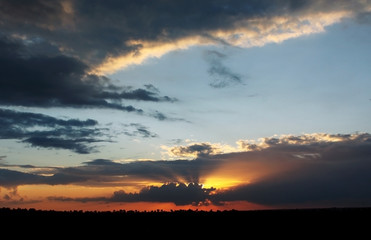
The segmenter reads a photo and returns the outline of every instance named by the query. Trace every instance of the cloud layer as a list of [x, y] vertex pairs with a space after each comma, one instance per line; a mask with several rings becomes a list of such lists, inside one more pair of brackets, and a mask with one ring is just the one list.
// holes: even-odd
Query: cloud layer
[[[30, 166], [1, 165], [0, 185], [6, 187], [14, 187], [27, 184], [65, 184], [118, 186], [133, 185], [143, 181], [161, 183], [162, 186], [154, 185], [142, 186], [142, 190], [136, 193], [123, 191], [118, 191], [110, 197], [103, 196], [99, 198], [78, 198], [51, 196], [53, 201], [108, 201], [131, 202], [135, 201], [156, 202], [172, 202], [178, 205], [193, 204], [222, 204], [232, 201], [245, 201], [270, 206], [280, 206], [292, 204], [317, 204], [327, 202], [339, 204], [346, 203], [357, 204], [370, 201], [371, 197], [370, 184], [371, 178], [369, 173], [371, 169], [371, 134], [316, 134], [297, 136], [283, 136], [279, 138], [266, 138], [265, 142], [270, 146], [245, 152], [241, 152], [203, 156], [194, 160], [156, 161], [141, 161], [125, 163], [120, 163], [109, 160], [99, 159], [88, 162], [81, 166], [62, 168], [38, 168]], [[203, 182], [213, 178], [236, 180], [234, 186], [222, 189], [216, 189], [212, 187], [203, 187]], [[15, 167], [22, 168], [23, 172], [7, 169]]]
[[0, 29], [5, 34], [19, 37], [29, 41], [33, 39], [43, 39], [52, 45], [63, 51], [63, 54], [77, 58], [90, 66], [94, 66], [94, 72], [105, 73], [115, 71], [132, 64], [139, 64], [151, 57], [160, 57], [170, 51], [187, 48], [196, 45], [209, 45], [224, 44], [243, 47], [259, 46], [273, 42], [281, 42], [287, 39], [324, 31], [325, 27], [339, 21], [343, 18], [350, 17], [358, 18], [370, 12], [371, 2], [362, 0], [340, 0], [334, 4], [330, 1], [314, 0], [294, 1], [290, 0], [236, 1], [221, 0], [213, 1], [195, 1], [181, 0], [174, 3], [170, 1], [142, 1], [130, 0], [125, 2], [113, 0], [108, 1], [64, 0], [50, 2], [43, 0], [18, 2], [3, 0], [0, 3]]
[[205, 205], [209, 204], [208, 200], [210, 193], [214, 191], [214, 188], [203, 188], [202, 185], [194, 183], [185, 184], [183, 183], [176, 183], [172, 182], [170, 183], [166, 183], [159, 187], [155, 186], [150, 186], [143, 188], [137, 193], [127, 193], [122, 190], [114, 192], [111, 197], [82, 198], [54, 197], [49, 197], [48, 200], [57, 201], [64, 201], [93, 202], [97, 201], [108, 202], [124, 202], [128, 203], [137, 202], [171, 202], [175, 204], [180, 206], [185, 205], [192, 205], [196, 206]]
[[61, 149], [66, 149], [77, 153], [84, 154], [94, 151], [94, 148], [90, 144], [95, 142], [108, 141], [101, 138], [105, 135], [103, 129], [98, 127], [98, 122], [91, 119], [85, 120], [71, 119], [67, 120], [55, 118], [47, 115], [27, 112], [21, 112], [10, 110], [0, 108], [0, 139], [16, 139], [35, 147]]
[[223, 88], [228, 86], [232, 84], [241, 84], [242, 82], [242, 77], [238, 74], [231, 71], [228, 67], [223, 64], [223, 60], [227, 57], [226, 55], [217, 51], [205, 51], [204, 53], [205, 59], [208, 63], [210, 67], [209, 66], [208, 72], [214, 81], [209, 85], [215, 88]]
[[76, 58], [66, 56], [59, 53], [55, 55], [33, 55], [29, 53], [29, 49], [35, 48], [33, 42], [26, 44], [16, 40], [3, 37], [0, 40], [0, 63], [2, 67], [0, 71], [0, 104], [5, 105], [49, 107], [99, 108], [109, 108], [132, 112], [142, 113], [143, 111], [130, 105], [124, 105], [120, 102], [124, 100], [130, 100], [160, 102], [173, 102], [176, 100], [167, 96], [160, 96], [158, 90], [152, 85], [148, 85], [144, 88], [134, 89], [127, 87], [125, 88], [117, 86], [111, 83], [110, 79], [103, 76], [87, 74], [88, 66]]

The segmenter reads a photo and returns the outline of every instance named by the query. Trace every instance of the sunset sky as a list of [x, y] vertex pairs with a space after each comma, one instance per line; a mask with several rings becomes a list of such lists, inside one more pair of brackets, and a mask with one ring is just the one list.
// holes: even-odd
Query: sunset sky
[[192, 209], [213, 210], [236, 209], [240, 210], [313, 207], [371, 206], [371, 0], [142, 0], [0, 0], [0, 207], [66, 210], [148, 210]]

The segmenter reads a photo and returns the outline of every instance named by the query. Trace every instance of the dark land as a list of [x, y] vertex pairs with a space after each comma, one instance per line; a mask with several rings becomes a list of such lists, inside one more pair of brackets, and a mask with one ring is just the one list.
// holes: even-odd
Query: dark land
[[166, 211], [159, 210], [155, 211], [134, 211], [130, 210], [104, 211], [83, 211], [79, 210], [71, 211], [60, 211], [48, 210], [0, 208], [0, 218], [4, 219], [5, 218], [9, 219], [13, 218], [22, 219], [42, 218], [49, 219], [53, 218], [74, 219], [110, 219], [110, 218], [126, 220], [141, 219], [153, 219], [160, 218], [164, 219], [187, 218], [198, 218], [229, 219], [242, 218], [247, 221], [257, 221], [261, 220], [268, 221], [269, 219], [292, 220], [307, 220], [309, 219], [319, 221], [327, 220], [340, 221], [347, 221], [359, 218], [364, 218], [368, 221], [371, 220], [371, 207], [367, 208], [327, 208], [305, 209], [264, 210], [260, 210], [238, 211], [239, 210], [213, 211], [184, 210]]
[[326, 236], [333, 240], [337, 236], [353, 239], [360, 239], [368, 235], [371, 227], [371, 208], [335, 208], [313, 209], [266, 210], [242, 211], [195, 211], [189, 210], [165, 211], [152, 211], [146, 212], [121, 210], [108, 212], [88, 211], [45, 211], [33, 209], [18, 209], [0, 208], [0, 221], [3, 230], [14, 229], [18, 231], [13, 233], [25, 234], [29, 237], [47, 236], [44, 232], [52, 232], [55, 237], [72, 237], [81, 236], [98, 238], [102, 237], [106, 239], [123, 235], [127, 238], [127, 234], [132, 234], [140, 239], [149, 237], [153, 239], [167, 237], [184, 239], [189, 238], [194, 239], [205, 238], [210, 239], [215, 238], [219, 239], [226, 236], [230, 239], [251, 238], [253, 236], [265, 239], [270, 239], [274, 236], [293, 237], [297, 239], [321, 239]]

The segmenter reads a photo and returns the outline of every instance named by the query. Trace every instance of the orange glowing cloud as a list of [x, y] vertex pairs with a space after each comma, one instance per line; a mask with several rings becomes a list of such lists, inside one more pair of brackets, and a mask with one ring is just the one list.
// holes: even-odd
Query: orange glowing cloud
[[102, 64], [95, 67], [91, 72], [95, 74], [109, 74], [132, 65], [136, 65], [144, 63], [147, 59], [154, 58], [159, 58], [172, 51], [179, 50], [184, 50], [194, 46], [219, 45], [224, 44], [246, 48], [252, 47], [263, 46], [270, 43], [280, 43], [286, 40], [316, 33], [324, 32], [326, 27], [352, 16], [352, 11], [341, 11], [324, 12], [316, 13], [311, 13], [298, 16], [278, 16], [270, 18], [261, 18], [248, 19], [236, 22], [232, 28], [228, 29], [211, 30], [206, 32], [202, 35], [195, 35], [170, 40], [159, 40], [153, 41], [133, 40], [126, 42], [127, 46], [135, 47], [137, 51], [117, 56], [110, 56], [105, 59]]

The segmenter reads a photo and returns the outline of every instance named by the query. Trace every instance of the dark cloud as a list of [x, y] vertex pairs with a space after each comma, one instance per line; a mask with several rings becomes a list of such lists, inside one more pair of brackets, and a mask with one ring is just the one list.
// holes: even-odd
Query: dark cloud
[[[15, 32], [30, 35], [36, 34], [56, 44], [65, 48], [67, 52], [79, 56], [83, 59], [87, 59], [91, 63], [96, 63], [109, 56], [138, 50], [142, 46], [127, 46], [126, 41], [134, 39], [152, 40], [157, 39], [169, 40], [210, 30], [230, 27], [237, 21], [249, 17], [269, 14], [271, 10], [278, 7], [278, 1], [271, 2], [263, 1], [228, 1], [224, 0], [210, 1], [196, 1], [182, 0], [175, 3], [168, 1], [138, 1], [134, 0], [124, 1], [111, 0], [102, 2], [97, 0], [63, 1], [24, 1], [18, 2], [3, 0], [0, 3], [0, 26], [10, 34]], [[66, 5], [70, 1], [71, 13]]]
[[42, 114], [26, 112], [21, 112], [4, 109], [0, 109], [0, 139], [18, 139], [35, 147], [61, 149], [67, 149], [82, 154], [86, 154], [94, 151], [94, 147], [90, 146], [90, 144], [95, 142], [108, 141], [100, 139], [104, 134], [102, 129], [97, 127], [98, 123], [97, 121], [91, 119], [85, 120], [72, 119], [66, 120], [56, 118]]
[[46, 167], [36, 166], [28, 164], [20, 165], [15, 164], [15, 165], [10, 164], [3, 162], [5, 163], [0, 163], [0, 167], [11, 168], [13, 167], [18, 168], [32, 169], [36, 169], [36, 168], [38, 169], [43, 168], [48, 169], [52, 169], [55, 167]]
[[123, 164], [115, 162], [114, 162], [110, 160], [104, 159], [96, 159], [91, 161], [85, 162], [83, 163], [87, 166], [112, 166], [117, 167]]
[[163, 1], [145, 1], [129, 0], [125, 1], [113, 0], [104, 1], [94, 0], [86, 0], [72, 1], [66, 0], [48, 1], [44, 0], [26, 1], [20, 1], [0, 0], [0, 29], [8, 34], [14, 34], [40, 37], [63, 49], [66, 54], [77, 56], [87, 63], [96, 64], [108, 57], [126, 53], [134, 53], [140, 51], [142, 44], [134, 45], [127, 44], [131, 40], [146, 40], [169, 41], [186, 36], [203, 35], [207, 37], [207, 31], [224, 30], [238, 26], [239, 22], [247, 19], [262, 18], [319, 11], [350, 10], [362, 12], [367, 2], [356, 0], [339, 0], [336, 5], [332, 1], [310, 0], [299, 1], [295, 0], [254, 0], [250, 1], [240, 0], [211, 0], [197, 1], [193, 0]]
[[91, 146], [88, 146], [88, 144], [98, 142], [103, 142], [102, 140], [98, 140], [90, 138], [70, 139], [65, 139], [50, 137], [30, 137], [24, 140], [23, 141], [23, 142], [31, 144], [31, 146], [36, 147], [46, 148], [57, 149], [67, 149], [76, 153], [83, 154], [87, 154], [91, 153], [95, 151], [95, 148]]
[[158, 95], [160, 91], [155, 87], [151, 84], [144, 85], [145, 89], [140, 88], [136, 89], [128, 88], [120, 93], [120, 97], [124, 99], [131, 100], [149, 101], [156, 102], [174, 102], [179, 101], [175, 98], [173, 98], [166, 96], [160, 96]]
[[177, 205], [186, 205], [190, 204], [195, 205], [205, 204], [211, 192], [215, 190], [214, 188], [203, 188], [202, 185], [194, 183], [189, 183], [188, 185], [183, 183], [168, 183], [159, 187], [155, 186], [151, 186], [144, 188], [138, 193], [126, 193], [123, 191], [116, 191], [111, 198], [107, 199], [110, 201], [117, 202], [136, 202], [140, 201], [147, 202], [172, 202]]
[[365, 24], [371, 24], [371, 13], [369, 12], [363, 12], [359, 14], [358, 14], [356, 19], [358, 23]]
[[101, 176], [112, 177], [125, 175], [129, 179], [145, 179], [153, 181], [166, 182], [191, 182], [198, 183], [200, 175], [205, 171], [214, 169], [217, 161], [200, 160], [187, 161], [189, 160], [159, 161], [143, 161], [124, 163], [118, 163], [107, 160], [98, 159], [90, 162], [86, 162], [84, 166], [63, 169], [59, 170], [65, 174], [78, 172], [81, 175], [97, 177]]
[[210, 195], [216, 188], [203, 188], [203, 186], [199, 184], [193, 183], [186, 184], [184, 183], [173, 183], [167, 183], [160, 186], [150, 186], [143, 188], [140, 192], [136, 193], [127, 193], [122, 190], [114, 192], [111, 197], [82, 198], [55, 197], [57, 196], [47, 198], [50, 200], [57, 201], [68, 201], [89, 202], [93, 201], [114, 202], [171, 202], [177, 205], [192, 205], [196, 206], [209, 204], [209, 199]]
[[26, 173], [5, 169], [0, 169], [0, 182], [1, 186], [6, 187], [14, 187], [19, 185], [30, 184], [40, 184], [43, 182], [44, 178], [45, 177], [37, 175]]
[[[206, 171], [210, 171], [214, 169], [217, 161], [199, 160], [187, 161], [189, 160], [159, 161], [143, 161], [124, 163], [119, 163], [104, 159], [98, 159], [87, 162], [80, 166], [63, 168], [55, 168], [43, 167], [38, 171], [32, 171], [32, 173], [21, 173], [13, 170], [14, 174], [20, 173], [19, 177], [14, 179], [14, 186], [27, 183], [29, 178], [37, 178], [37, 181], [30, 181], [29, 184], [49, 184], [53, 185], [58, 184], [74, 183], [75, 184], [110, 185], [125, 184], [122, 177], [125, 176], [125, 181], [138, 181], [146, 180], [160, 182], [189, 182], [198, 183], [200, 175]], [[9, 176], [0, 181], [0, 186], [7, 185], [11, 185], [13, 178]], [[8, 167], [19, 167], [24, 168], [23, 165], [12, 165], [2, 164], [0, 167], [4, 168]], [[23, 175], [25, 178], [21, 182]], [[46, 174], [50, 176], [43, 176]]]
[[32, 25], [34, 24], [41, 27], [49, 25], [55, 25], [61, 22], [61, 18], [64, 13], [64, 10], [62, 5], [62, 1], [55, 1], [51, 2], [46, 0], [35, 0], [31, 1], [23, 0], [15, 1], [1, 0], [0, 3], [2, 18], [6, 20], [15, 25], [26, 24]]
[[4, 128], [13, 129], [14, 124], [22, 129], [28, 127], [42, 126], [47, 127], [58, 127], [56, 126], [65, 127], [90, 127], [95, 126], [99, 123], [92, 119], [88, 119], [83, 121], [76, 119], [71, 119], [65, 120], [52, 117], [47, 115], [36, 113], [26, 112], [22, 112], [6, 109], [0, 109], [0, 123], [4, 131]]
[[243, 186], [240, 186], [228, 191], [219, 194], [214, 200], [231, 201], [246, 201], [266, 205], [282, 205], [312, 203], [317, 203], [334, 202], [339, 204], [371, 202], [371, 192], [370, 187], [371, 177], [369, 173], [371, 169], [371, 162], [357, 159], [343, 163], [333, 163], [327, 164], [322, 162], [318, 163], [303, 164], [302, 168], [298, 171], [289, 171], [285, 173], [281, 173], [263, 180]]
[[148, 128], [141, 124], [136, 123], [130, 123], [132, 124], [127, 124], [123, 125], [127, 128], [130, 128], [125, 131], [124, 132], [125, 135], [130, 136], [136, 136], [146, 138], [153, 138], [158, 137], [158, 135], [148, 130]]
[[193, 156], [202, 157], [218, 153], [219, 149], [208, 143], [195, 143], [197, 144], [193, 144], [186, 146], [178, 146], [171, 148], [170, 152], [175, 155], [180, 157], [185, 156]]
[[270, 146], [265, 149], [260, 149], [255, 152], [247, 153], [241, 153], [239, 157], [252, 158], [258, 158], [266, 167], [282, 169], [252, 182], [215, 195], [214, 201], [247, 201], [260, 204], [275, 205], [326, 203], [347, 204], [358, 204], [371, 201], [371, 177], [369, 173], [371, 169], [371, 135], [366, 133], [357, 135], [343, 134], [331, 135], [323, 134], [319, 136], [289, 136], [282, 138], [265, 139]]
[[65, 174], [61, 173], [56, 173], [52, 176], [43, 176], [38, 174], [21, 172], [7, 169], [0, 169], [0, 185], [4, 187], [10, 188], [14, 188], [21, 185], [40, 184], [56, 185], [82, 182], [86, 180], [84, 177], [73, 175], [66, 176]]
[[143, 111], [130, 105], [126, 106], [122, 104], [122, 100], [129, 100], [152, 101], [157, 102], [164, 101], [173, 102], [177, 100], [166, 96], [160, 96], [157, 90], [153, 92], [154, 87], [151, 88], [147, 86], [146, 89], [137, 89], [127, 88], [123, 90], [118, 86], [113, 85], [109, 79], [105, 77], [92, 74], [88, 74], [88, 66], [75, 58], [62, 55], [49, 56], [45, 55], [31, 55], [26, 51], [32, 43], [26, 45], [17, 40], [1, 37], [0, 42], [0, 64], [2, 67], [0, 70], [0, 104], [5, 105], [48, 107], [102, 108], [109, 108], [132, 112], [142, 113]]
[[215, 88], [222, 88], [235, 84], [242, 84], [242, 76], [234, 72], [226, 66], [224, 65], [223, 60], [228, 56], [224, 54], [217, 51], [211, 50], [204, 52], [205, 59], [209, 65], [209, 67], [208, 72], [213, 79], [213, 82], [209, 85]]

